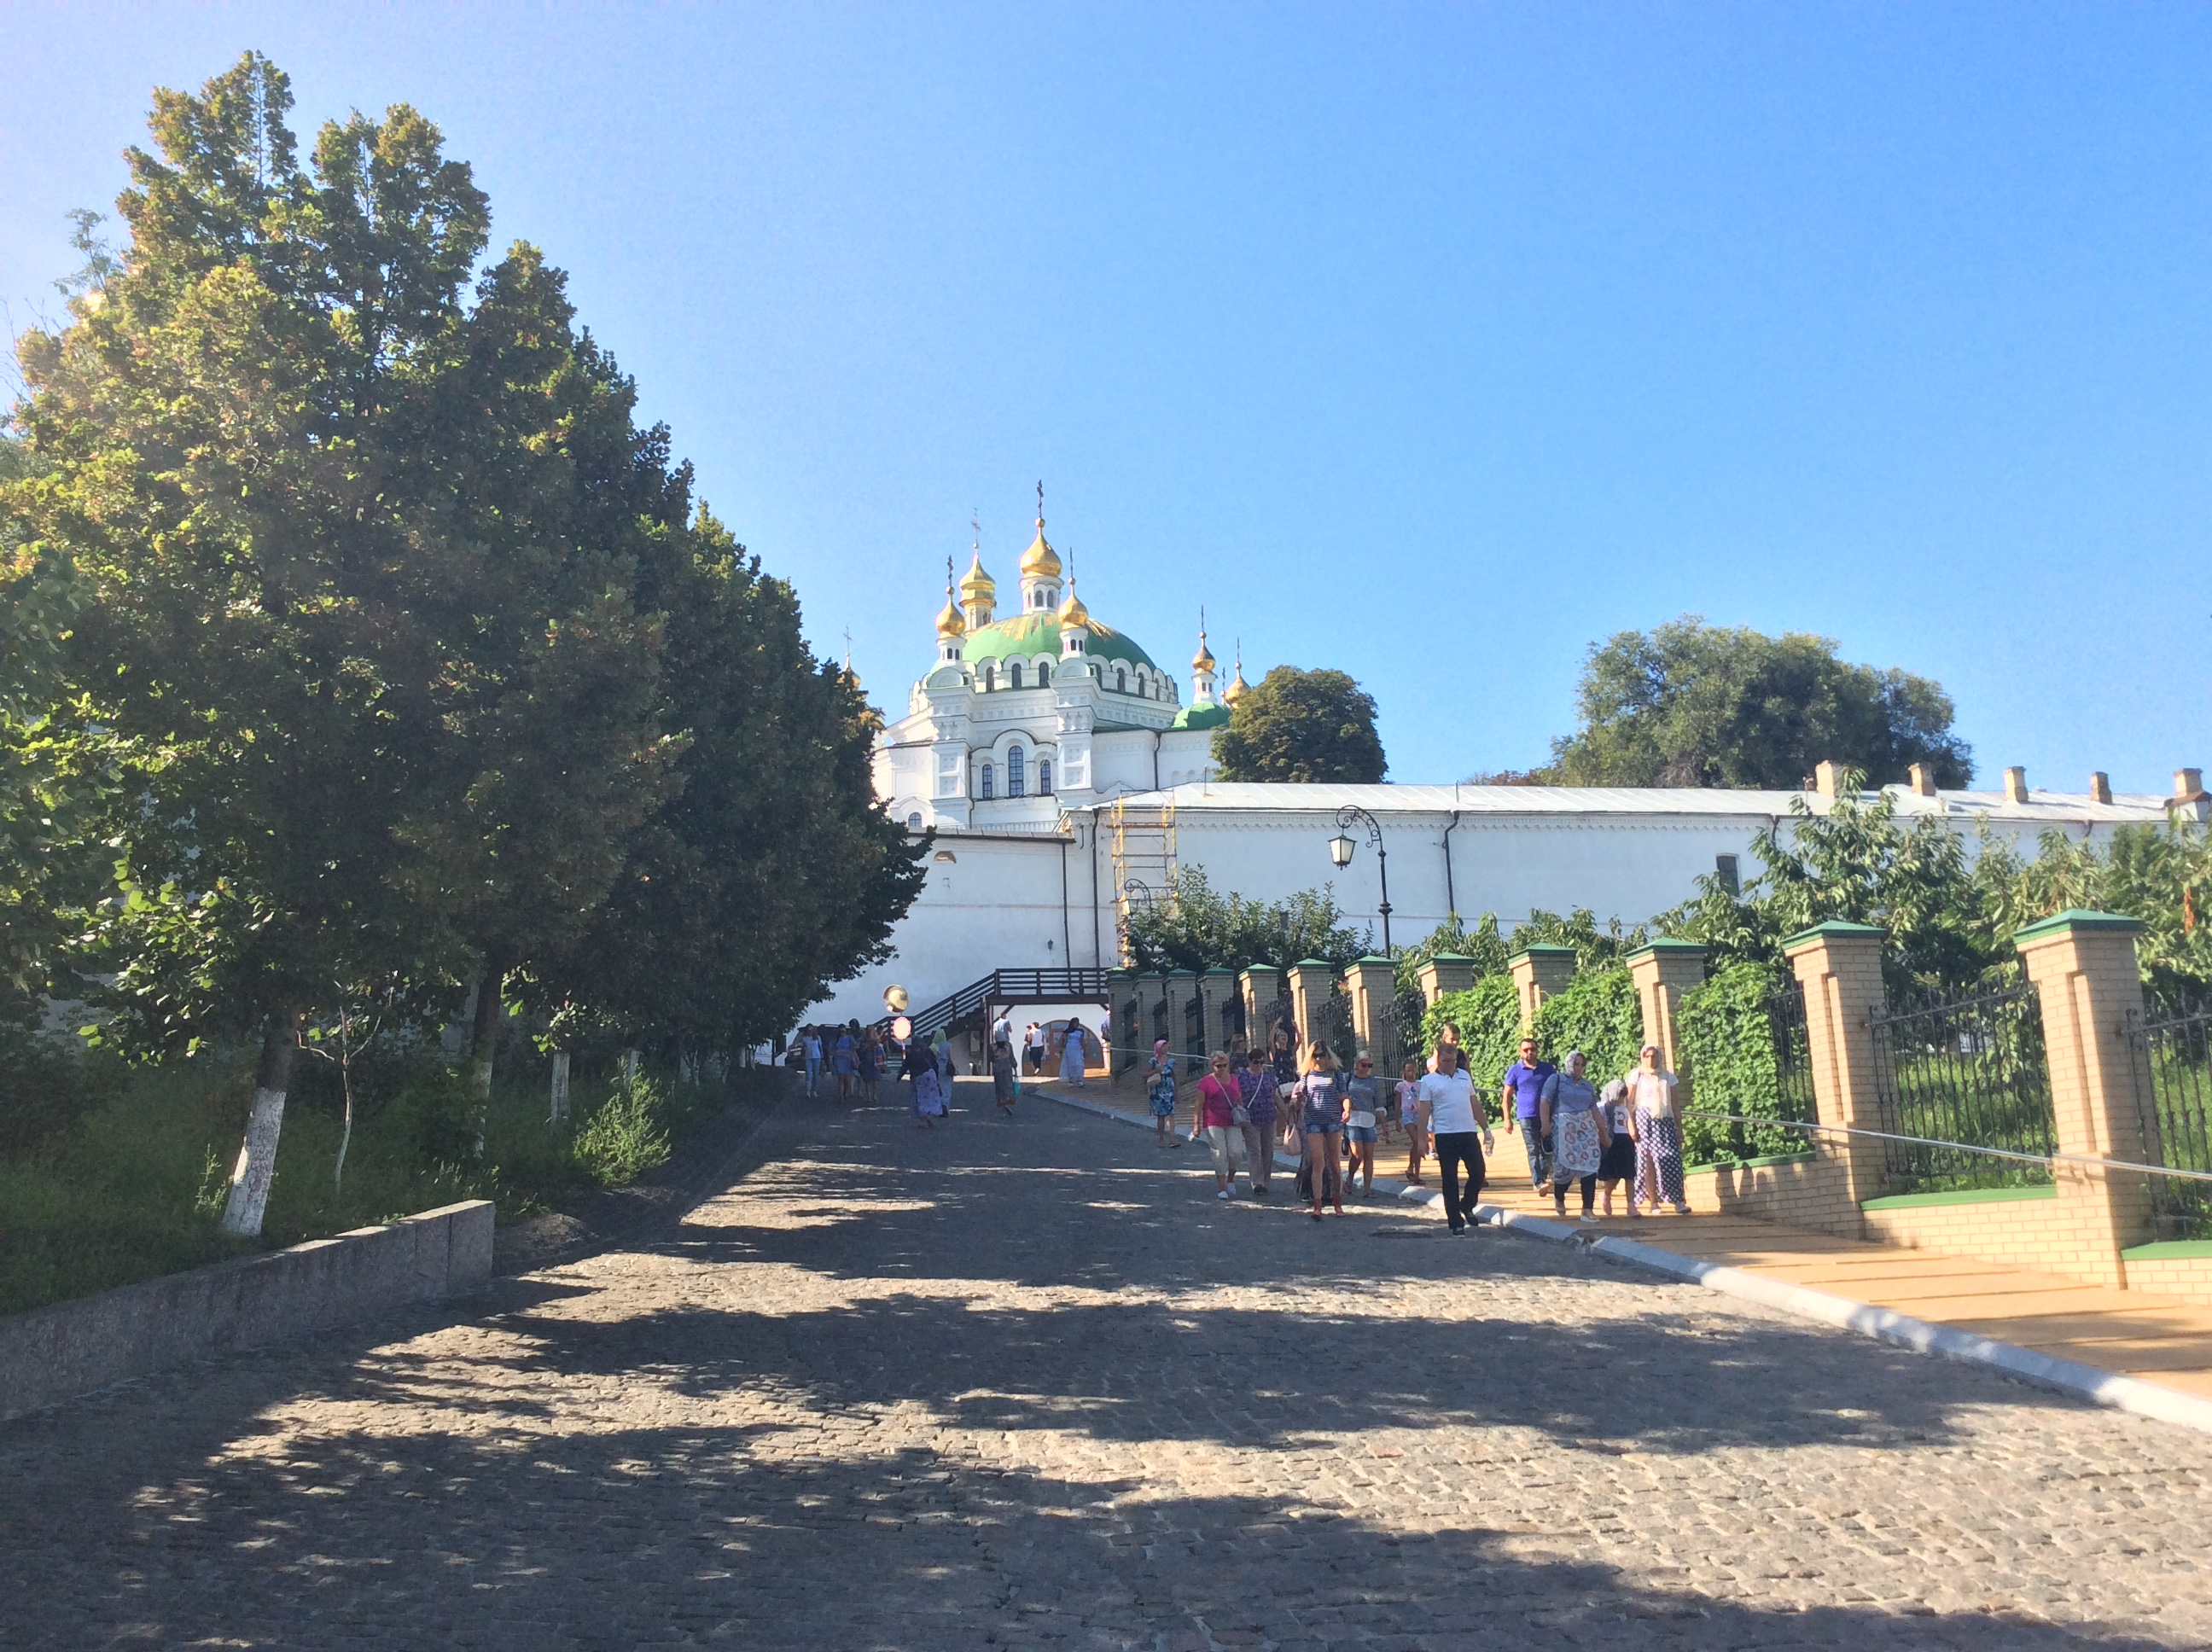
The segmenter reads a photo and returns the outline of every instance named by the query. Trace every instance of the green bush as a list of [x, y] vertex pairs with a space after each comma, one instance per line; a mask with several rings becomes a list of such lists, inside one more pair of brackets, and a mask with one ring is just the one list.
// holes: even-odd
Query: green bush
[[[1779, 1119], [1798, 1116], [1801, 1110], [1784, 1096], [1769, 1003], [1784, 983], [1778, 971], [1764, 962], [1745, 961], [1728, 966], [1682, 998], [1677, 1024], [1679, 1060], [1693, 1088], [1690, 1104], [1694, 1109]], [[1684, 1120], [1685, 1158], [1690, 1163], [1713, 1163], [1803, 1152], [1811, 1146], [1805, 1132], [1689, 1116]]]
[[666, 1162], [672, 1152], [666, 1123], [667, 1103], [664, 1090], [652, 1078], [641, 1075], [634, 1078], [618, 1078], [606, 1101], [592, 1113], [575, 1135], [574, 1151], [576, 1162], [603, 1183], [613, 1185], [627, 1182]]
[[1432, 1048], [1447, 1022], [1456, 1026], [1478, 1096], [1494, 1095], [1516, 1054], [1520, 1031], [1518, 993], [1510, 975], [1496, 975], [1484, 977], [1469, 991], [1442, 994], [1423, 1018], [1425, 1044]]
[[1587, 1056], [1586, 1078], [1599, 1089], [1637, 1064], [1644, 1034], [1641, 1007], [1631, 973], [1626, 966], [1579, 972], [1565, 989], [1546, 999], [1537, 1013], [1535, 1030], [1544, 1058], [1558, 1064], [1571, 1050], [1579, 1049]]

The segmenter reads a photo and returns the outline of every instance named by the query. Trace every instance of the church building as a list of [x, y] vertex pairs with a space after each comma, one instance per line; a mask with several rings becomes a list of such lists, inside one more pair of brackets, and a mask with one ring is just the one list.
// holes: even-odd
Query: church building
[[937, 663], [909, 691], [906, 715], [889, 726], [874, 759], [878, 793], [909, 829], [1055, 831], [1062, 814], [1116, 796], [1202, 780], [1212, 767], [1212, 737], [1245, 686], [1241, 673], [1217, 695], [1217, 664], [1200, 626], [1187, 704], [1176, 678], [1131, 637], [1091, 616], [1049, 543], [1041, 510], [1033, 540], [1020, 559], [1018, 602], [1003, 616], [998, 611], [997, 586], [975, 550], [970, 568], [954, 589], [948, 564], [947, 604], [937, 617]]

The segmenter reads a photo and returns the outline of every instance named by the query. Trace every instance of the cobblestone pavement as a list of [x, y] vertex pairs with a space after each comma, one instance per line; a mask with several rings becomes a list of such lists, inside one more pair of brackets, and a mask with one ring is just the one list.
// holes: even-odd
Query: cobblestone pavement
[[1317, 1226], [1280, 1205], [1218, 1204], [1196, 1151], [1161, 1152], [1144, 1133], [1037, 1102], [1012, 1124], [969, 1113], [926, 1135], [895, 1110], [835, 1114], [796, 1102], [758, 1139], [769, 1162], [653, 1242], [501, 1283], [489, 1298], [136, 1386], [0, 1429], [0, 1645], [611, 1646], [692, 1641], [774, 1648], [2048, 1648], [2202, 1645], [2212, 1637], [2212, 1438], [2048, 1396], [1985, 1373], [1778, 1318], [1581, 1254], [1496, 1233], [1450, 1239], [1433, 1219], [1372, 1208]]

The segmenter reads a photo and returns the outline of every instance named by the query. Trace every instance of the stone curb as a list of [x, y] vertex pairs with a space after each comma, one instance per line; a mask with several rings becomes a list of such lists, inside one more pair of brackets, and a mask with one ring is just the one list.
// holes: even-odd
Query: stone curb
[[[1583, 1243], [1597, 1254], [1692, 1282], [1723, 1294], [1920, 1352], [1987, 1366], [2019, 1379], [2122, 1411], [2212, 1433], [2212, 1399], [2051, 1355], [1733, 1266], [1714, 1264], [1611, 1234], [1589, 1236], [1586, 1228], [1480, 1203], [1475, 1219], [1530, 1237], [1559, 1244]], [[1087, 1112], [1150, 1129], [1150, 1118], [1040, 1087], [1039, 1095]], [[1399, 1184], [1397, 1199], [1425, 1207], [1441, 1208], [1441, 1190]], [[1295, 1170], [1297, 1158], [1278, 1152], [1276, 1165]]]

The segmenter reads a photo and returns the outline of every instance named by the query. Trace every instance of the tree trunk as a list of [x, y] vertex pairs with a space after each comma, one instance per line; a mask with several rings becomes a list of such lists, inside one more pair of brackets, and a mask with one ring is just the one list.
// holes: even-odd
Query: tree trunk
[[260, 1233], [273, 1175], [291, 1068], [298, 1042], [298, 1016], [281, 1016], [265, 1036], [258, 1070], [252, 1105], [240, 1155], [236, 1161], [220, 1227], [224, 1233], [240, 1236], [256, 1236]]
[[485, 972], [478, 987], [472, 1025], [469, 1084], [476, 1103], [474, 1157], [481, 1163], [485, 1152], [485, 1133], [496, 1050], [502, 1016], [502, 992], [507, 967], [503, 959], [495, 956], [488, 959]]
[[568, 1115], [570, 1093], [570, 1052], [556, 1051], [551, 1058], [550, 1119], [556, 1125], [563, 1122]]

